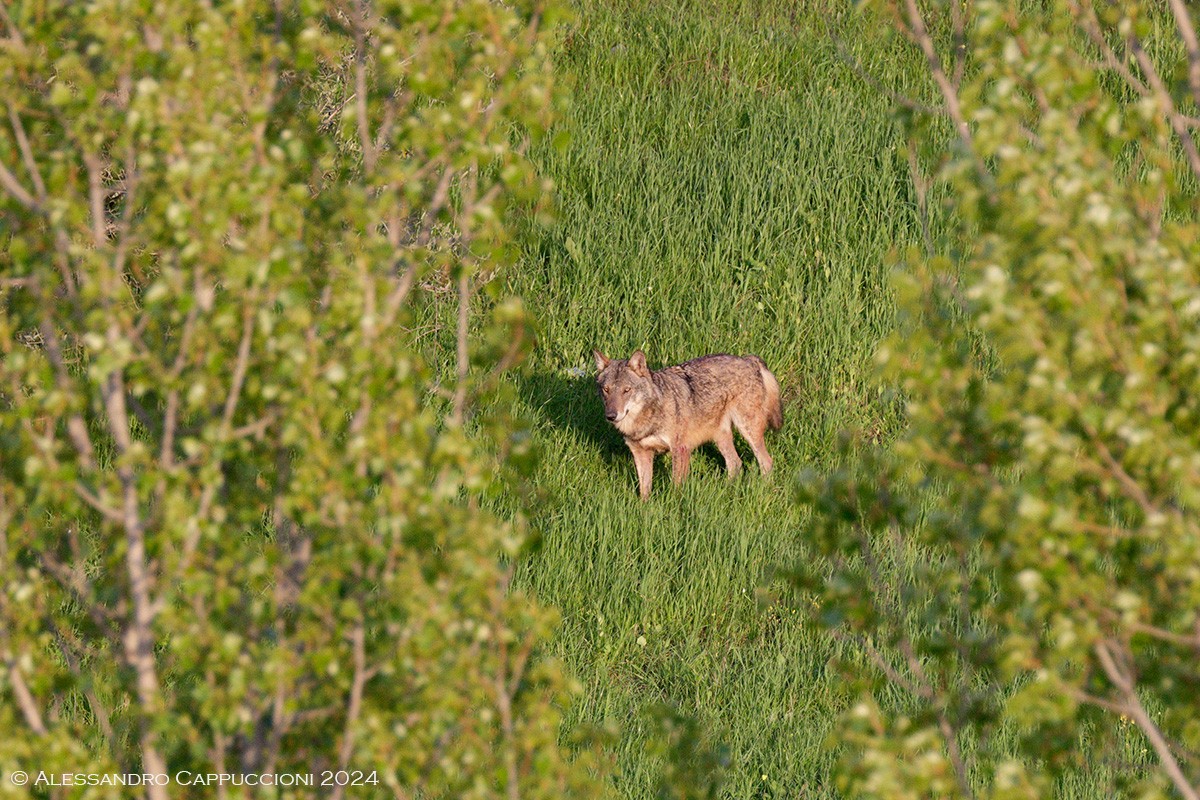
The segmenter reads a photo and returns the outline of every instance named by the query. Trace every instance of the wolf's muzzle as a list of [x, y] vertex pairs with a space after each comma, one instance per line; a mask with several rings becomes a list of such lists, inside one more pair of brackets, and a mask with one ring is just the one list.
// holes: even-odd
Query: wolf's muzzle
[[612, 411], [606, 411], [606, 419], [610, 422], [614, 422], [617, 418], [618, 414]]

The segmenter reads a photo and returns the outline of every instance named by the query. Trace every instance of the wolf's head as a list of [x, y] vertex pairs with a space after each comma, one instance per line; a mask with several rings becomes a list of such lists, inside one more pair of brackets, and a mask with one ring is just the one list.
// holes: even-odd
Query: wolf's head
[[646, 362], [645, 354], [639, 349], [627, 360], [609, 359], [597, 349], [593, 353], [599, 371], [597, 383], [600, 396], [604, 404], [606, 419], [620, 430], [630, 427], [644, 407], [653, 399], [655, 391]]

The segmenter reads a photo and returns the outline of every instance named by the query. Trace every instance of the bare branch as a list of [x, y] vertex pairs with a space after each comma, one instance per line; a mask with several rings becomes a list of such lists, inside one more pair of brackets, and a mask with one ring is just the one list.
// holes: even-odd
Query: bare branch
[[1200, 794], [1184, 774], [1165, 737], [1144, 707], [1137, 693], [1135, 680], [1131, 669], [1124, 669], [1118, 663], [1118, 653], [1125, 650], [1110, 640], [1099, 640], [1094, 649], [1099, 663], [1112, 684], [1121, 694], [1129, 715], [1147, 737], [1172, 783], [1185, 800], [1200, 800]]
[[1151, 60], [1142, 47], [1137, 37], [1130, 37], [1129, 45], [1152, 90], [1154, 96], [1163, 112], [1167, 115], [1172, 127], [1182, 144], [1190, 166], [1195, 176], [1200, 179], [1200, 155], [1190, 130], [1177, 110], [1172, 96], [1158, 74]]
[[1162, 513], [1159, 507], [1146, 491], [1124, 468], [1111, 451], [1097, 429], [1088, 421], [1082, 411], [1082, 404], [1074, 394], [1066, 393], [1064, 399], [1076, 413], [1076, 421], [1084, 431], [1092, 445], [1094, 445], [1109, 476], [1113, 477], [1124, 490], [1126, 495], [1136, 502], [1146, 516]]
[[970, 783], [968, 770], [957, 739], [957, 733], [948, 716], [945, 701], [934, 696], [933, 685], [907, 639], [902, 637], [897, 645], [905, 657], [911, 672], [919, 683], [929, 688], [929, 696], [935, 700], [936, 714], [940, 730], [946, 742], [948, 755], [954, 768], [959, 788], [965, 798], [974, 798], [975, 794]]
[[4, 164], [0, 161], [0, 185], [19, 203], [31, 212], [40, 213], [42, 208], [32, 195], [26, 190]]
[[28, 174], [33, 184], [40, 205], [44, 205], [48, 197], [47, 190], [36, 163], [35, 157], [22, 121], [13, 106], [8, 104], [9, 118]]
[[1200, 651], [1200, 629], [1191, 635], [1181, 635], [1154, 625], [1138, 622], [1134, 622], [1128, 626], [1134, 633], [1142, 634], [1158, 640]]
[[[142, 519], [135, 472], [125, 459], [131, 450], [130, 421], [125, 402], [125, 387], [121, 372], [115, 371], [103, 382], [102, 391], [108, 427], [118, 453], [117, 471], [123, 494], [123, 524], [126, 542], [126, 563], [132, 612], [123, 640], [126, 660], [133, 671], [141, 715], [141, 746], [144, 772], [165, 775], [167, 764], [157, 749], [156, 736], [148, 716], [159, 710], [161, 698], [154, 652], [153, 624], [155, 609], [151, 597], [151, 578], [147, 560], [145, 523]], [[149, 800], [167, 800], [166, 787], [150, 785], [148, 789]], [[108, 333], [111, 340], [120, 335], [114, 325]]]
[[[212, 504], [215, 498], [218, 483], [214, 482], [205, 483], [198, 506], [197, 512], [188, 519], [185, 538], [175, 570], [175, 574], [182, 579], [191, 563], [199, 544], [203, 529], [202, 524], [208, 520]], [[165, 586], [155, 602], [155, 608], [162, 608], [166, 603], [171, 587]]]
[[457, 372], [451, 419], [454, 424], [461, 425], [464, 419], [467, 393], [467, 381], [470, 365], [469, 360], [468, 337], [469, 309], [471, 290], [470, 272], [464, 263], [460, 268], [458, 287], [459, 303], [457, 323]]
[[128, 247], [129, 233], [134, 212], [134, 202], [138, 182], [137, 159], [137, 153], [131, 143], [128, 150], [124, 167], [125, 174], [123, 190], [124, 194], [122, 215], [118, 223], [115, 236], [116, 240], [116, 249], [113, 259], [114, 271], [119, 275], [124, 273]]
[[425, 246], [430, 240], [433, 227], [436, 223], [438, 215], [446, 204], [452, 179], [456, 173], [447, 164], [429, 202], [424, 208], [424, 218], [421, 229], [414, 242], [419, 247]]
[[497, 668], [494, 681], [503, 738], [503, 744], [506, 779], [506, 791], [508, 800], [519, 800], [518, 766], [514, 740], [516, 734], [512, 704], [513, 696], [509, 693], [507, 676], [508, 668], [508, 649], [505, 637], [495, 637], [499, 651]]
[[243, 327], [229, 393], [223, 411], [221, 426], [223, 434], [228, 436], [232, 429], [232, 422], [241, 393], [248, 368], [251, 343], [254, 329], [254, 310], [249, 300], [243, 308]]
[[45, 736], [48, 732], [34, 697], [23, 677], [17, 657], [13, 652], [10, 636], [7, 626], [2, 626], [0, 630], [0, 644], [3, 648], [2, 658], [7, 669], [7, 676], [15, 699], [28, 726], [36, 735]]
[[972, 156], [978, 175], [986, 187], [993, 183], [985, 165], [976, 150], [973, 135], [963, 114], [958, 95], [958, 88], [947, 76], [927, 28], [916, 0], [906, 0], [908, 23], [907, 33], [924, 54], [931, 73], [944, 99], [947, 111], [967, 152]]
[[[346, 770], [353, 752], [354, 734], [361, 711], [363, 695], [368, 676], [365, 660], [365, 622], [360, 615], [351, 633], [352, 655], [354, 663], [354, 674], [348, 700], [346, 719], [339, 754], [339, 770]], [[341, 800], [344, 793], [344, 785], [337, 785], [331, 795], [332, 800]]]
[[[47, 317], [43, 319], [39, 327], [45, 350], [55, 371], [56, 387], [70, 396], [75, 388], [69, 374], [57, 333]], [[95, 450], [82, 415], [78, 412], [74, 412], [67, 419], [67, 432], [85, 468], [92, 470], [97, 470]]]
[[72, 674], [80, 684], [98, 725], [105, 739], [112, 747], [116, 742], [116, 736], [111, 724], [110, 717], [106, 707], [93, 690], [84, 679], [79, 660], [66, 638], [62, 629], [51, 620], [49, 624], [53, 627], [56, 640], [60, 651]]
[[95, 453], [84, 420], [80, 414], [75, 413], [67, 421], [68, 434], [85, 465], [90, 468], [95, 469]]
[[34, 733], [40, 736], [45, 736], [48, 732], [34, 698], [25, 681], [15, 658], [11, 653], [5, 653], [5, 661], [7, 668], [7, 676], [18, 706], [24, 716], [26, 723]]
[[11, 33], [11, 40], [15, 43], [23, 50], [25, 45], [19, 29], [15, 25], [8, 12], [6, 4], [0, 4], [0, 18], [4, 21], [6, 26]]
[[1179, 32], [1188, 54], [1188, 82], [1194, 101], [1200, 106], [1200, 42], [1197, 37], [1197, 33], [1183, 0], [1168, 0], [1171, 9], [1176, 21]]
[[[1048, 98], [1044, 91], [1034, 78], [1029, 78], [1028, 85], [1031, 92], [1037, 103], [1039, 111], [1044, 115], [1050, 111], [1051, 106]], [[1009, 22], [1013, 42], [1017, 45], [1019, 51], [1024, 58], [1029, 59], [1031, 55], [1031, 51], [1024, 37], [1020, 33], [1015, 14], [1010, 17]], [[1036, 138], [1032, 131], [1028, 131], [1027, 134]]]
[[954, 123], [963, 142], [971, 153], [975, 152], [973, 137], [962, 112], [957, 93], [957, 88], [947, 76], [918, 6], [916, 0], [906, 0], [906, 6], [910, 36], [922, 51], [936, 83], [944, 98], [947, 112]]
[[353, 24], [355, 43], [355, 97], [357, 113], [357, 122], [360, 142], [363, 152], [363, 164], [367, 174], [373, 173], [376, 161], [376, 149], [370, 131], [368, 116], [366, 72], [366, 30], [368, 23], [365, 3], [360, 0], [355, 5], [357, 14]]
[[83, 158], [88, 179], [88, 189], [91, 224], [91, 230], [94, 246], [101, 249], [107, 242], [106, 227], [105, 200], [103, 181], [103, 166], [97, 157], [85, 151]]
[[97, 496], [92, 493], [80, 482], [76, 482], [74, 486], [75, 492], [84, 502], [103, 516], [107, 520], [114, 523], [119, 524], [124, 520], [120, 512], [104, 504]]
[[1076, 689], [1071, 692], [1075, 698], [1081, 702], [1096, 706], [1125, 717], [1129, 717], [1129, 710], [1127, 705], [1121, 702], [1114, 701], [1107, 698], [1096, 696], [1079, 689]]
[[[164, 469], [170, 469], [174, 462], [174, 442], [177, 426], [177, 418], [179, 406], [179, 390], [173, 386], [168, 392], [167, 397], [159, 459]], [[168, 374], [168, 383], [172, 384], [177, 381], [187, 363], [187, 358], [191, 353], [190, 346], [199, 313], [199, 302], [193, 302], [183, 325], [178, 351]], [[193, 291], [199, 292], [201, 284], [200, 271], [196, 272], [193, 284]]]
[[945, 116], [945, 109], [938, 109], [897, 92], [886, 86], [865, 68], [859, 60], [850, 53], [844, 42], [827, 19], [826, 26], [840, 59], [848, 66], [863, 80], [879, 92], [887, 96], [895, 103], [914, 111], [931, 116]]
[[861, 647], [871, 661], [884, 675], [888, 681], [915, 696], [928, 699], [926, 687], [917, 685], [903, 675], [887, 660], [873, 643], [864, 636], [852, 636], [839, 629], [834, 628], [828, 630], [836, 640], [853, 643]]
[[1118, 58], [1104, 36], [1098, 20], [1089, 0], [1084, 0], [1085, 4], [1081, 5], [1071, 0], [1068, 5], [1077, 19], [1077, 23], [1085, 32], [1100, 52], [1107, 65], [1121, 76], [1127, 83], [1131, 87], [1141, 95], [1146, 96], [1149, 92], [1147, 86], [1130, 70], [1127, 61]]
[[954, 59], [954, 67], [950, 82], [956, 87], [960, 87], [965, 72], [967, 40], [965, 29], [967, 16], [965, 7], [967, 3], [963, 0], [951, 0], [950, 6], [952, 25], [952, 36], [951, 41]]
[[910, 138], [907, 143], [907, 153], [910, 175], [916, 196], [922, 233], [922, 240], [925, 248], [926, 256], [932, 256], [934, 248], [930, 230], [927, 197], [928, 191], [932, 184], [932, 180], [921, 171], [915, 139]]
[[103, 605], [96, 599], [94, 591], [82, 563], [78, 562], [72, 567], [68, 567], [44, 549], [39, 555], [39, 561], [42, 569], [52, 577], [63, 587], [68, 590], [97, 626], [115, 637], [118, 631], [114, 623], [121, 617], [125, 609], [124, 601], [119, 602], [114, 610]]
[[279, 412], [273, 410], [259, 419], [241, 426], [230, 431], [230, 437], [236, 439], [261, 436], [280, 416]]

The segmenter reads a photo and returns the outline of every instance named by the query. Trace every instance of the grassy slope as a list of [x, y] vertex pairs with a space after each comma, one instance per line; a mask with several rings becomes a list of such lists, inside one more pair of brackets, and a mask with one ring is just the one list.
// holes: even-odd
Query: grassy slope
[[[891, 324], [885, 265], [888, 249], [920, 236], [907, 173], [886, 103], [842, 65], [817, 13], [793, 19], [788, 2], [741, 9], [715, 1], [668, 8], [648, 2], [617, 12], [598, 4], [584, 10], [563, 62], [576, 81], [568, 147], [539, 157], [560, 190], [560, 217], [553, 229], [538, 232], [509, 288], [526, 298], [542, 324], [539, 348], [521, 395], [536, 417], [544, 456], [535, 481], [554, 500], [538, 521], [546, 545], [520, 576], [523, 585], [562, 610], [564, 623], [557, 650], [588, 688], [577, 719], [622, 724], [620, 792], [634, 798], [650, 795], [657, 768], [645, 754], [639, 708], [664, 699], [696, 715], [733, 755], [727, 788], [733, 797], [825, 796], [829, 758], [819, 746], [847, 700], [828, 664], [834, 645], [754, 595], [770, 563], [803, 555], [804, 518], [791, 501], [791, 479], [800, 468], [826, 465], [836, 432], [847, 425], [876, 424], [878, 413], [862, 374], [873, 343]], [[689, 483], [675, 491], [661, 458], [651, 502], [637, 502], [632, 458], [603, 420], [590, 378], [572, 377], [571, 369], [592, 369], [591, 346], [618, 357], [642, 346], [655, 366], [718, 351], [761, 354], [779, 377], [785, 391], [785, 428], [768, 439], [779, 469], [771, 482], [760, 479], [746, 450], [748, 472], [737, 484], [725, 482], [716, 450], [698, 453]], [[856, 49], [866, 62], [878, 61], [865, 36]]]
[[[651, 797], [661, 768], [646, 752], [645, 707], [664, 700], [693, 715], [731, 754], [725, 794], [736, 798], [835, 797], [825, 739], [851, 697], [829, 660], [848, 653], [770, 599], [769, 568], [806, 555], [804, 512], [793, 503], [791, 487], [798, 470], [830, 468], [835, 437], [847, 426], [885, 431], [890, 426], [867, 376], [872, 346], [893, 324], [886, 276], [889, 250], [920, 242], [920, 225], [899, 133], [886, 98], [855, 75], [839, 57], [825, 22], [834, 18], [850, 53], [882, 83], [911, 95], [923, 82], [923, 67], [908, 54], [884, 49], [877, 35], [840, 2], [799, 4], [788, 0], [598, 0], [587, 4], [559, 62], [575, 82], [567, 148], [539, 152], [540, 168], [557, 183], [561, 213], [552, 228], [528, 232], [523, 262], [507, 276], [507, 290], [524, 297], [543, 326], [537, 351], [519, 390], [543, 453], [534, 481], [547, 500], [535, 520], [545, 544], [523, 567], [518, 584], [562, 610], [563, 626], [554, 648], [586, 686], [573, 722], [619, 724], [617, 789], [627, 798]], [[716, 351], [761, 354], [779, 377], [785, 394], [785, 428], [767, 438], [778, 468], [771, 481], [760, 478], [743, 443], [747, 473], [728, 484], [715, 449], [698, 452], [687, 484], [671, 488], [667, 460], [660, 458], [651, 501], [638, 502], [633, 460], [605, 420], [592, 383], [592, 346], [618, 357], [644, 347], [653, 367]], [[1096, 763], [1085, 737], [1080, 744], [1080, 770], [1063, 776], [1054, 793], [1062, 798], [1109, 797], [1119, 771]], [[1144, 756], [1144, 743], [1131, 741], [1127, 760]], [[933, 220], [934, 240], [946, 244], [943, 221]]]

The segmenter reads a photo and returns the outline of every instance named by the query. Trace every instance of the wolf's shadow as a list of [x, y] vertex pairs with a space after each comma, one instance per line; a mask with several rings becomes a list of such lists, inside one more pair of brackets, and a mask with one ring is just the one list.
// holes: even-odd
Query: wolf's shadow
[[[518, 379], [518, 389], [521, 399], [534, 413], [538, 420], [554, 428], [569, 431], [584, 445], [599, 452], [607, 465], [617, 463], [633, 472], [631, 456], [622, 436], [604, 417], [604, 408], [597, 391], [595, 379], [591, 374], [575, 377], [553, 373], [529, 373]], [[701, 462], [711, 462], [713, 468], [724, 471], [724, 462], [714, 444], [707, 444], [697, 449], [695, 454]], [[753, 457], [748, 444], [738, 438], [736, 445], [745, 463], [752, 464]], [[664, 471], [669, 474], [669, 462], [662, 458], [655, 458], [655, 479], [660, 480]]]
[[612, 464], [617, 458], [629, 458], [629, 452], [620, 434], [605, 420], [603, 405], [598, 396], [594, 377], [587, 375], [576, 377], [561, 374], [536, 372], [521, 376], [517, 383], [521, 399], [534, 413], [538, 420], [554, 428], [570, 432], [583, 444], [599, 452], [607, 463]]

